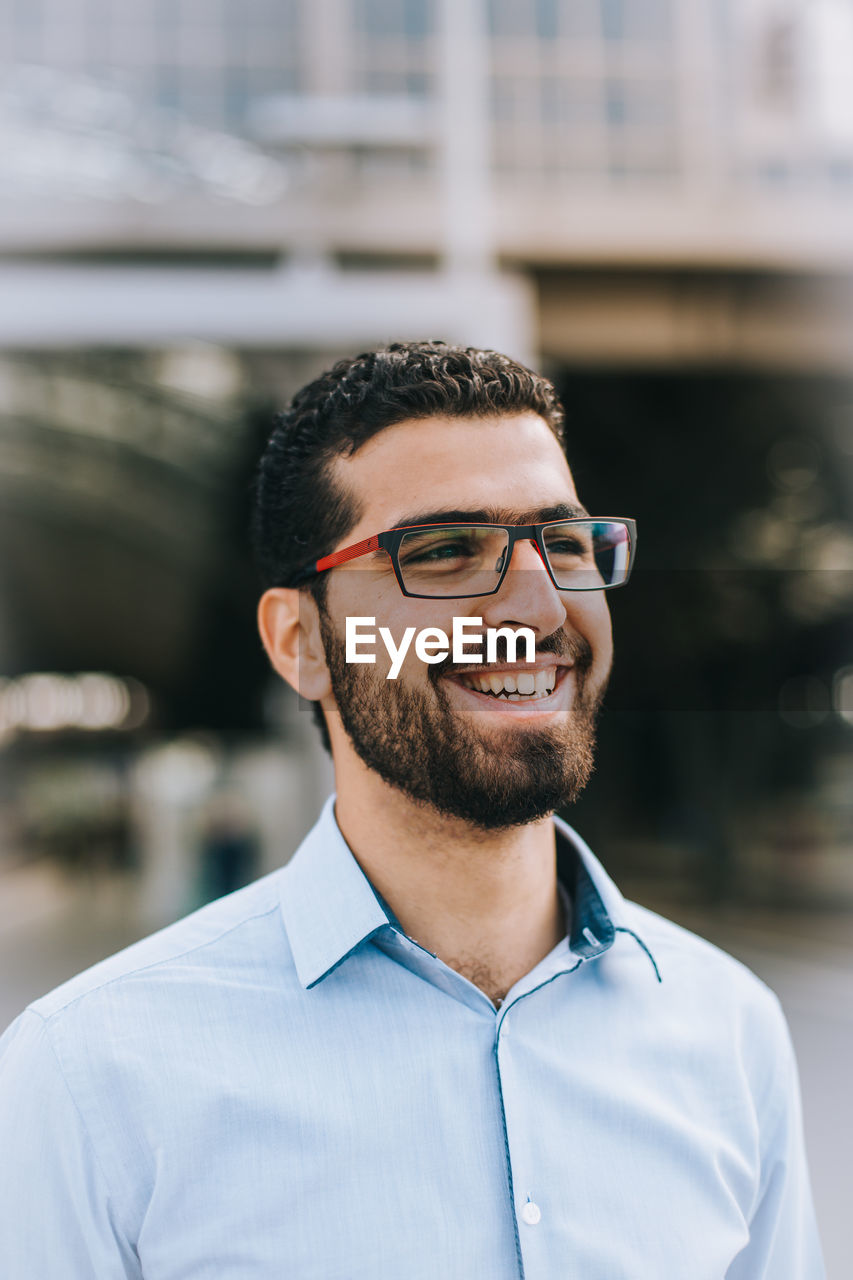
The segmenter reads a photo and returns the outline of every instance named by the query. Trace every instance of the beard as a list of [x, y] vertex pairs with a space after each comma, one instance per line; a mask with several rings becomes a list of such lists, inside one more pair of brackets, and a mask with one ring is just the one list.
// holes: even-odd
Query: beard
[[576, 688], [571, 713], [563, 724], [538, 729], [524, 726], [486, 733], [454, 711], [440, 680], [455, 669], [450, 660], [427, 667], [430, 689], [407, 688], [400, 679], [393, 681], [373, 675], [373, 667], [346, 663], [344, 642], [323, 605], [319, 606], [319, 622], [335, 701], [345, 731], [362, 763], [418, 804], [488, 832], [536, 822], [575, 800], [593, 773], [596, 719], [607, 680], [594, 690], [587, 687], [593, 652], [585, 639], [556, 632], [537, 645], [537, 655], [550, 654], [573, 659]]

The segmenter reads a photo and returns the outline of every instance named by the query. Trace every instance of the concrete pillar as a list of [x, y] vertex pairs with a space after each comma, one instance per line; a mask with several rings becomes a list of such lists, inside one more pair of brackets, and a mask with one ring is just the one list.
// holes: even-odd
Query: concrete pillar
[[351, 22], [352, 0], [310, 0], [300, 7], [306, 77], [305, 89], [309, 94], [337, 96], [351, 92], [351, 52], [353, 44]]
[[493, 269], [494, 258], [490, 184], [491, 155], [487, 18], [485, 0], [440, 0], [438, 54], [439, 90], [439, 127], [438, 160], [442, 194], [443, 254], [447, 270], [482, 274]]

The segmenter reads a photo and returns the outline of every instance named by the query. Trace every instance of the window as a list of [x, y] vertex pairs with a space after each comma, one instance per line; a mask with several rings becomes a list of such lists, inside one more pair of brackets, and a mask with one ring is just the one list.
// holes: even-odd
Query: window
[[671, 0], [601, 0], [602, 31], [607, 41], [667, 41], [672, 35], [672, 21]]
[[560, 0], [535, 0], [535, 10], [536, 34], [543, 39], [555, 38], [558, 34], [559, 20]]
[[600, 83], [598, 79], [562, 76], [544, 75], [540, 81], [540, 108], [543, 125], [548, 128], [577, 126], [582, 127], [599, 122], [601, 113], [600, 108], [601, 98]]
[[375, 36], [403, 36], [413, 40], [421, 38], [431, 33], [433, 24], [433, 6], [430, 0], [356, 0], [354, 8], [355, 27]]

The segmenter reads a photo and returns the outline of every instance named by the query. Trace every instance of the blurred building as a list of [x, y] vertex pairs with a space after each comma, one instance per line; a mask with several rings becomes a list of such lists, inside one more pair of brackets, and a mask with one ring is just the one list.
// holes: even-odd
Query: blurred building
[[[19, 255], [16, 269], [4, 268], [3, 344], [156, 342], [191, 338], [251, 345], [344, 346], [395, 333], [491, 334], [505, 346], [572, 361], [734, 361], [834, 368], [846, 361], [851, 336], [849, 287], [830, 277], [853, 266], [853, 116], [848, 69], [853, 59], [853, 11], [848, 0], [546, 0], [215, 0], [5, 0], [0, 6], [0, 58], [3, 68], [0, 252]], [[360, 298], [369, 283], [376, 301], [366, 314]], [[128, 290], [144, 266], [146, 287]]]
[[[643, 829], [653, 850], [702, 848], [729, 889], [736, 871], [722, 849], [751, 849], [753, 890], [794, 897], [804, 884], [853, 899], [850, 778], [853, 441], [853, 0], [288, 0], [0, 0], [0, 539], [11, 550], [0, 563], [0, 669], [13, 683], [0, 697], [0, 737], [17, 749], [36, 742], [28, 700], [32, 673], [106, 672], [138, 683], [162, 732], [204, 726], [233, 734], [271, 722], [262, 658], [250, 627], [254, 588], [244, 548], [245, 488], [269, 410], [336, 355], [399, 337], [438, 337], [495, 346], [546, 364], [581, 428], [572, 453], [588, 495], [641, 516], [644, 565], [670, 572], [651, 636], [649, 603], [619, 624], [638, 657], [634, 687], [614, 689], [626, 768], [637, 795], [622, 820], [635, 860]], [[651, 715], [670, 760], [662, 780], [643, 776]], [[724, 705], [734, 718], [715, 740], [695, 718]], [[63, 722], [39, 746], [74, 742], [81, 726]], [[684, 568], [702, 569], [702, 601], [693, 602]]]

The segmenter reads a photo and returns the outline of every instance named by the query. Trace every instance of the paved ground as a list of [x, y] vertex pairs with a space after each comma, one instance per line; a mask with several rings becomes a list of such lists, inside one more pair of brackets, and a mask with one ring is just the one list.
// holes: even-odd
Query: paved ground
[[[744, 961], [778, 993], [788, 1018], [800, 1065], [806, 1133], [816, 1202], [827, 1261], [828, 1280], [849, 1280], [853, 1272], [853, 1227], [851, 1223], [853, 1180], [849, 1152], [853, 1126], [853, 920], [848, 915], [730, 911], [720, 914], [658, 898], [647, 886], [630, 885], [628, 894], [698, 932]], [[4, 1027], [27, 1002], [72, 974], [143, 935], [149, 928], [136, 917], [134, 883], [103, 879], [70, 884], [44, 865], [0, 876], [0, 1027]]]

